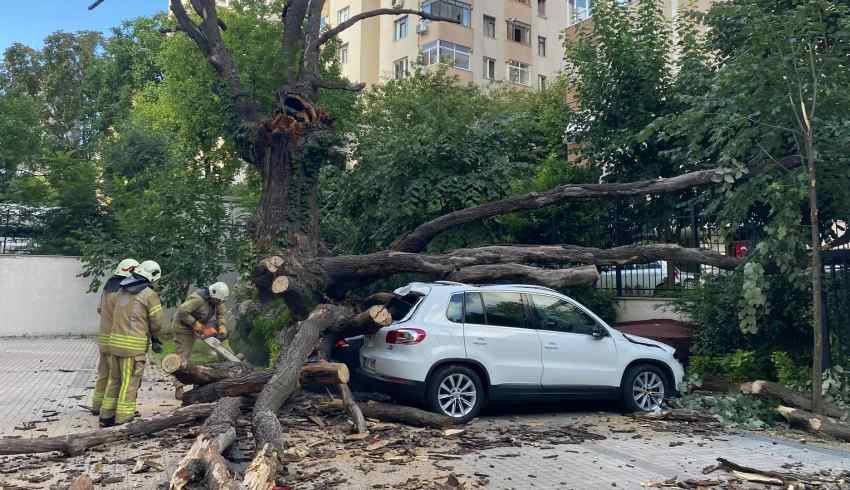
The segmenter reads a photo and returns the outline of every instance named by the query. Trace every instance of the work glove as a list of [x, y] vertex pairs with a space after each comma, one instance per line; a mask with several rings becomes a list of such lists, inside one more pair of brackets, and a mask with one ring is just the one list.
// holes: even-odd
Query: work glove
[[206, 327], [201, 321], [197, 321], [192, 325], [192, 329], [196, 334], [203, 335], [204, 331]]
[[224, 340], [228, 338], [228, 331], [224, 325], [218, 327], [216, 337], [220, 340]]
[[156, 337], [152, 337], [151, 340], [151, 350], [155, 353], [161, 353], [163, 349], [161, 341]]

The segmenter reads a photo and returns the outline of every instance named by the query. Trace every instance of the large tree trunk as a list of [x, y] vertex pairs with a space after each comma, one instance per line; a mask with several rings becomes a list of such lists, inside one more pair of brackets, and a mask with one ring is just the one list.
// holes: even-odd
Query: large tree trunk
[[194, 444], [179, 463], [170, 481], [170, 489], [175, 490], [181, 490], [193, 486], [199, 486], [213, 490], [235, 490], [240, 487], [235, 481], [226, 461], [221, 453], [236, 441], [236, 421], [240, 414], [242, 402], [240, 398], [231, 397], [222, 399], [217, 403], [211, 414], [201, 428]]
[[127, 439], [133, 435], [151, 434], [199, 419], [208, 417], [213, 410], [214, 404], [200, 404], [187, 407], [179, 408], [169, 415], [151, 419], [139, 420], [118, 426], [86, 432], [61, 436], [32, 439], [18, 439], [4, 438], [0, 439], [0, 455], [38, 453], [58, 451], [71, 456], [77, 455], [89, 448], [108, 443]]
[[[761, 380], [744, 383], [740, 385], [740, 391], [745, 394], [756, 396], [761, 398], [777, 400], [788, 406], [810, 411], [812, 410], [812, 398], [810, 394], [793, 391], [788, 389], [779, 383]], [[838, 418], [847, 418], [848, 412], [831, 403], [824, 402], [823, 413], [828, 416]]]
[[275, 372], [262, 391], [255, 404], [253, 418], [254, 435], [257, 447], [263, 447], [268, 443], [275, 451], [282, 451], [282, 429], [276, 414], [286, 400], [297, 390], [300, 371], [304, 361], [317, 346], [322, 335], [326, 330], [353, 315], [350, 308], [337, 305], [323, 304], [316, 307], [307, 318], [296, 326], [297, 332], [292, 341], [280, 354], [276, 363]]
[[850, 442], [850, 425], [834, 422], [823, 416], [802, 410], [784, 406], [779, 406], [776, 410], [788, 421], [790, 425], [801, 428], [809, 432], [826, 435], [844, 441]]

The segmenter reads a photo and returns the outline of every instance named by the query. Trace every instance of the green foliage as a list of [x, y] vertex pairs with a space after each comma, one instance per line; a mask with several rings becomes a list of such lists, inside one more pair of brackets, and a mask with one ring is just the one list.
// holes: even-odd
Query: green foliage
[[787, 353], [783, 351], [776, 351], [771, 354], [771, 360], [776, 373], [777, 381], [790, 388], [804, 388], [809, 383], [811, 383], [811, 367], [807, 364], [801, 364], [797, 362]]
[[279, 353], [280, 347], [278, 340], [279, 333], [284, 329], [292, 326], [292, 317], [283, 300], [276, 300], [268, 304], [263, 305], [263, 309], [252, 309], [239, 316], [236, 335], [233, 340], [234, 346], [238, 351], [244, 353], [250, 362], [255, 365], [263, 365], [272, 366]]
[[780, 423], [784, 420], [775, 410], [776, 403], [741, 394], [731, 395], [718, 395], [688, 394], [674, 402], [677, 407], [690, 409], [702, 412], [707, 412], [715, 416], [724, 426], [741, 429], [756, 430]]
[[[374, 87], [362, 96], [360, 103], [361, 116], [352, 156], [356, 163], [351, 169], [326, 169], [322, 176], [323, 227], [327, 239], [334, 250], [342, 252], [365, 252], [384, 248], [401, 234], [428, 220], [450, 211], [505, 197], [513, 192], [519, 182], [528, 180], [532, 174], [532, 166], [552, 155], [557, 164], [564, 165], [561, 135], [570, 113], [558, 89], [531, 94], [502, 91], [487, 93], [475, 86], [461, 84], [443, 71], [420, 72], [411, 77]], [[438, 249], [499, 240], [497, 225], [490, 221], [467, 226], [439, 237], [431, 247]]]
[[588, 308], [603, 320], [610, 325], [616, 324], [616, 310], [614, 300], [614, 292], [596, 288], [592, 286], [573, 286], [575, 287], [565, 288], [560, 290], [561, 293], [571, 297]]
[[688, 370], [689, 374], [702, 378], [709, 375], [718, 376], [732, 383], [736, 383], [756, 379], [769, 379], [773, 378], [772, 368], [769, 357], [762, 352], [737, 350], [731, 354], [712, 356], [698, 355], [690, 357]]

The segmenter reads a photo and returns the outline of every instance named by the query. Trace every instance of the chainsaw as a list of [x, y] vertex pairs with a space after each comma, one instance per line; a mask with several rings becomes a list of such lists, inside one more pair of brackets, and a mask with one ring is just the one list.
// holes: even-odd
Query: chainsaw
[[218, 330], [214, 327], [205, 325], [200, 331], [201, 332], [195, 331], [195, 336], [204, 342], [215, 352], [227, 360], [235, 362], [244, 362], [217, 338], [215, 337], [218, 333]]

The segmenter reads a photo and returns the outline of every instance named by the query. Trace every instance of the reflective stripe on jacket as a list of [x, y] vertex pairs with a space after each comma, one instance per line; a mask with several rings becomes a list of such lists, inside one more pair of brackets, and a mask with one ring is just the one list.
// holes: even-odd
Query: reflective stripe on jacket
[[121, 290], [117, 298], [113, 318], [113, 326], [109, 344], [112, 355], [127, 357], [146, 353], [149, 343], [150, 336], [158, 336], [163, 327], [164, 316], [158, 294], [148, 286], [140, 291], [133, 288], [125, 288]]

